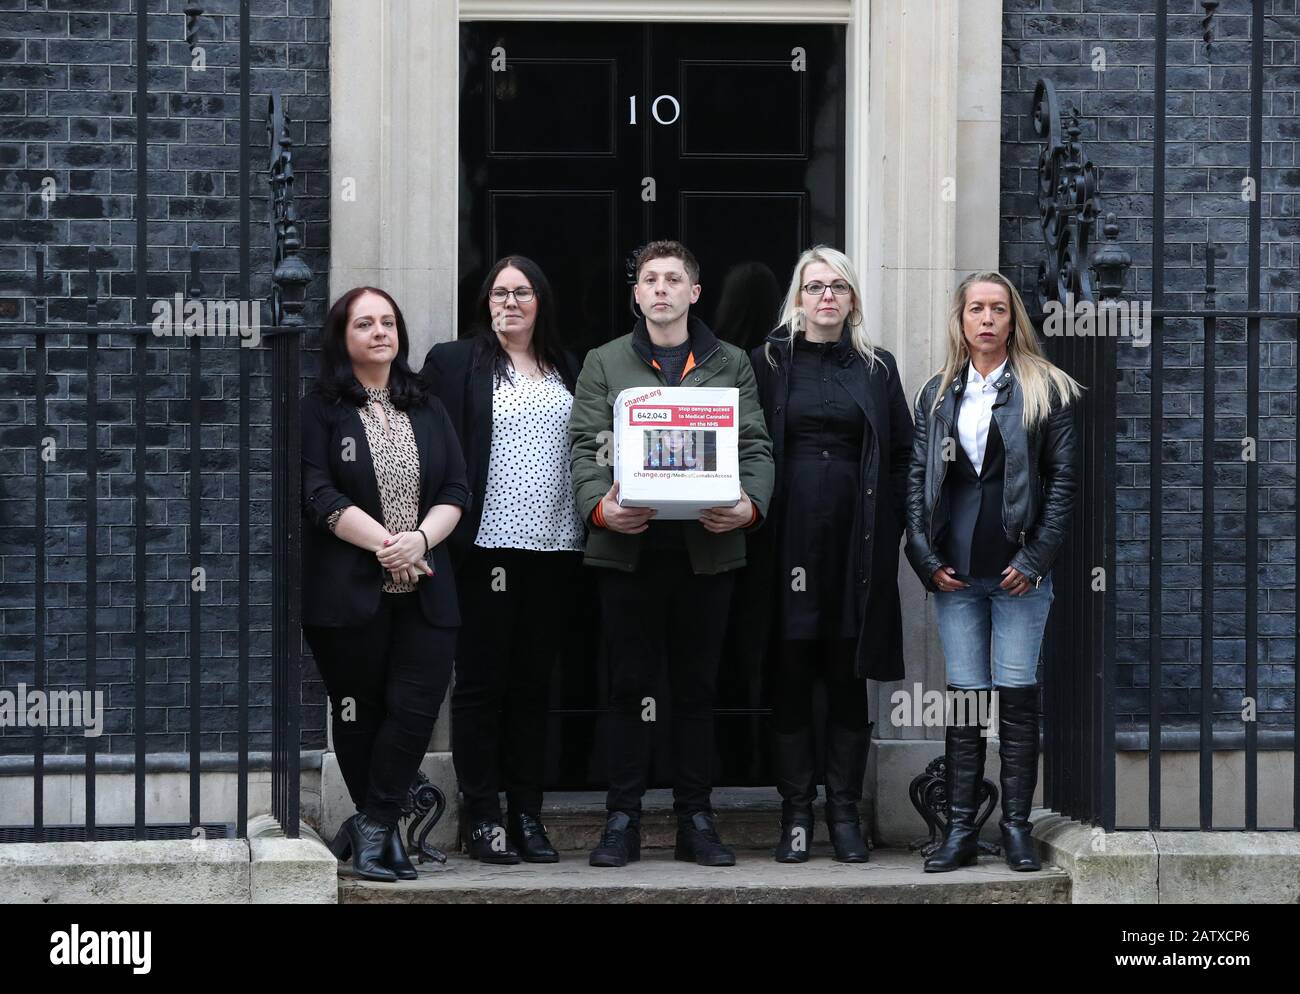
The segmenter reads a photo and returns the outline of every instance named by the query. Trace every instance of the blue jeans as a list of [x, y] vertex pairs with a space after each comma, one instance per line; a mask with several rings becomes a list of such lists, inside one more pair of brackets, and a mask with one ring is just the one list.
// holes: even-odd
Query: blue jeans
[[962, 689], [988, 689], [992, 687], [1025, 687], [1035, 685], [1038, 657], [1053, 596], [1050, 574], [1024, 595], [1012, 596], [1000, 587], [1001, 578], [960, 578], [970, 584], [966, 589], [935, 594], [939, 634], [945, 656], [948, 685]]

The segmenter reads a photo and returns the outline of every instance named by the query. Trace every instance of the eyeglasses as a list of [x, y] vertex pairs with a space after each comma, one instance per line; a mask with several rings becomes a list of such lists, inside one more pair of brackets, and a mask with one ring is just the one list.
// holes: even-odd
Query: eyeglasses
[[[814, 281], [804, 285], [802, 289], [804, 292], [816, 297], [822, 297], [828, 284]], [[837, 280], [829, 284], [833, 294], [837, 296], [842, 296], [850, 293], [851, 289], [849, 283], [843, 280]]]
[[525, 303], [532, 300], [534, 296], [534, 288], [524, 286], [510, 290], [500, 287], [492, 289], [490, 293], [491, 300], [498, 303], [504, 303], [511, 294], [518, 303]]

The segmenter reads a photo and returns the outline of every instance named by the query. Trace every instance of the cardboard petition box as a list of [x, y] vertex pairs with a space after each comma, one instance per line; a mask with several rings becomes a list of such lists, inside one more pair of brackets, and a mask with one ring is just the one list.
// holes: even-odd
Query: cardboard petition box
[[655, 508], [658, 519], [696, 519], [704, 508], [735, 505], [740, 499], [738, 452], [738, 388], [695, 387], [638, 387], [621, 391], [614, 404], [614, 479], [619, 485], [620, 506]]

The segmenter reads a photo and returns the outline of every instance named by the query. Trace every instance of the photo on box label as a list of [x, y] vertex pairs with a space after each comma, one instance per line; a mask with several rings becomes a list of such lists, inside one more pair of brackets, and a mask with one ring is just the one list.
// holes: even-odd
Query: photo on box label
[[643, 431], [644, 445], [644, 470], [671, 470], [715, 472], [717, 468], [717, 447], [716, 432], [711, 430], [651, 429]]

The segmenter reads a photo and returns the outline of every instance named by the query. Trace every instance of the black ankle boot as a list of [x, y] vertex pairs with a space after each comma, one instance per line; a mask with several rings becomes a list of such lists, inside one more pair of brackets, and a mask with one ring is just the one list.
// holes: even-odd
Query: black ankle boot
[[621, 867], [630, 862], [638, 862], [640, 853], [639, 815], [622, 811], [610, 811], [607, 816], [607, 822], [600, 841], [589, 857], [589, 865], [596, 867]]
[[813, 809], [809, 806], [805, 809], [784, 813], [780, 825], [780, 837], [774, 851], [774, 860], [780, 863], [803, 863], [808, 862], [814, 829]]
[[997, 687], [1001, 769], [1002, 808], [1003, 816], [999, 823], [1004, 854], [1008, 867], [1018, 871], [1038, 871], [1041, 867], [1032, 838], [1032, 826], [1029, 819], [1037, 778], [1038, 742], [1039, 731], [1037, 687]]
[[813, 803], [816, 798], [816, 788], [813, 738], [811, 728], [794, 732], [777, 732], [773, 738], [773, 756], [776, 785], [782, 799], [782, 816], [780, 826], [780, 837], [774, 851], [774, 860], [784, 863], [802, 863], [809, 859], [813, 835]]
[[525, 862], [534, 863], [554, 863], [559, 861], [559, 856], [547, 836], [545, 827], [539, 819], [527, 813], [511, 814], [508, 820], [508, 838], [512, 846], [518, 851]]
[[394, 882], [397, 878], [396, 873], [384, 864], [384, 855], [390, 827], [370, 818], [363, 813], [358, 812], [343, 823], [329, 847], [337, 860], [346, 860], [351, 856], [354, 872], [363, 879], [385, 882]]
[[413, 880], [418, 879], [418, 872], [410, 860], [403, 843], [401, 836], [400, 826], [391, 829], [384, 850], [384, 864], [393, 870], [399, 880]]
[[723, 843], [718, 835], [712, 813], [700, 812], [679, 816], [674, 858], [679, 861], [692, 861], [702, 866], [718, 867], [735, 865], [735, 856], [733, 851]]
[[828, 728], [825, 770], [826, 790], [826, 819], [836, 862], [859, 863], [869, 861], [869, 851], [861, 831], [859, 809], [873, 724], [861, 729], [847, 729], [833, 725]]
[[497, 820], [484, 820], [474, 824], [467, 838], [467, 851], [470, 857], [481, 862], [502, 865], [514, 865], [522, 862], [519, 853], [510, 845], [506, 828]]
[[978, 854], [978, 827], [976, 823], [980, 786], [982, 782], [987, 743], [977, 723], [962, 726], [948, 725], [946, 732], [946, 788], [948, 800], [948, 829], [943, 843], [924, 863], [925, 872], [945, 872], [976, 863]]

